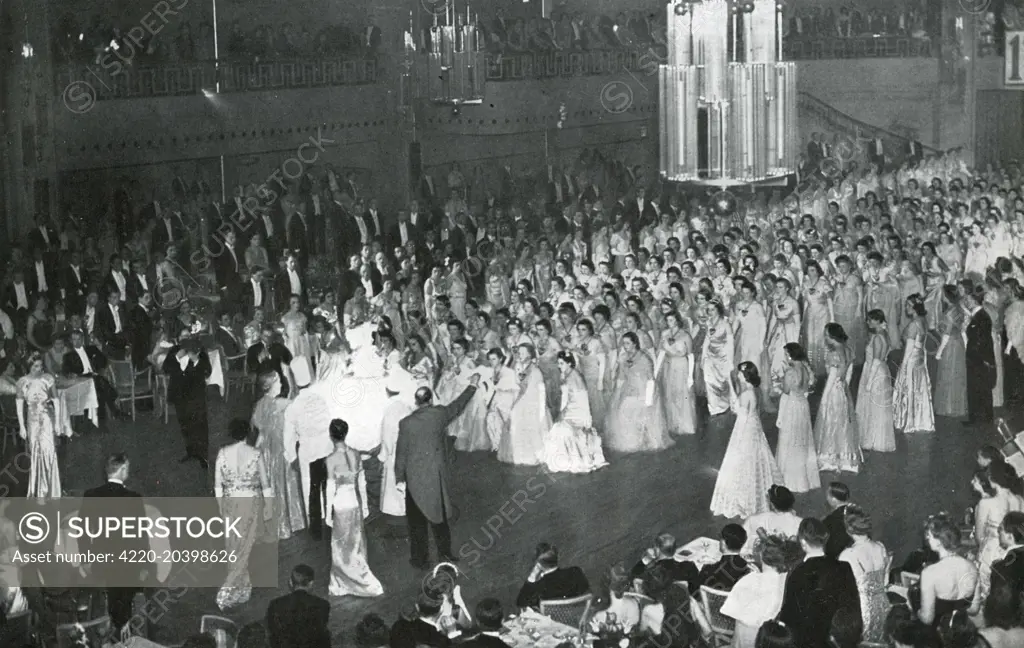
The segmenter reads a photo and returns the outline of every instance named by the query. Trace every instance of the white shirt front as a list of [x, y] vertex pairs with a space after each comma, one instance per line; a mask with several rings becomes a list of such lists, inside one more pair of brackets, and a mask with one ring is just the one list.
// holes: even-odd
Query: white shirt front
[[314, 194], [312, 197], [313, 205], [313, 211], [314, 215], [321, 215], [321, 210], [320, 197]]
[[301, 280], [296, 270], [293, 269], [288, 271], [289, 281], [290, 282], [291, 294], [296, 295], [302, 295], [302, 285]]
[[24, 283], [15, 283], [14, 285], [16, 300], [16, 309], [28, 309], [29, 305], [27, 297], [27, 294]]
[[399, 225], [400, 241], [403, 246], [406, 245], [409, 239], [408, 226], [406, 222], [400, 222]]
[[91, 334], [93, 333], [95, 320], [95, 308], [90, 306], [86, 308], [85, 315], [85, 323], [87, 332]]
[[13, 322], [9, 316], [4, 310], [0, 310], [0, 327], [6, 339], [14, 339], [15, 333]]
[[77, 283], [81, 284], [82, 283], [80, 271], [80, 267], [73, 265], [69, 266], [73, 273], [75, 277]]
[[414, 225], [412, 226], [417, 226], [418, 214], [418, 212], [414, 212], [410, 214], [410, 222]]
[[229, 246], [228, 249], [233, 259], [235, 272], [237, 273], [239, 268], [237, 255], [235, 249]]
[[360, 280], [363, 286], [367, 297], [371, 297], [374, 296], [374, 292], [373, 287], [372, 280], [368, 278]]
[[90, 374], [94, 373], [92, 366], [84, 347], [74, 348], [81, 362], [83, 369], [83, 374]]
[[45, 265], [42, 261], [35, 261], [35, 267], [38, 287], [40, 292], [49, 292], [49, 287], [46, 278]]
[[267, 232], [267, 237], [273, 237], [274, 233], [273, 224], [271, 217], [267, 214], [263, 214], [262, 218]]
[[373, 221], [375, 233], [380, 233], [380, 225], [379, 220], [376, 209], [370, 209], [369, 212]]
[[116, 306], [108, 304], [108, 306], [113, 316], [114, 323], [115, 327], [114, 334], [121, 334], [123, 330], [119, 310], [120, 309]]
[[39, 229], [41, 233], [43, 239], [47, 246], [51, 245], [51, 243], [48, 230], [45, 226], [41, 226]]
[[168, 237], [168, 241], [173, 242], [174, 240], [173, 229], [170, 218], [166, 218], [168, 219], [164, 219], [164, 222], [166, 229]]
[[142, 287], [144, 292], [149, 292], [148, 282], [144, 274], [138, 274], [137, 277]]
[[113, 270], [111, 273], [119, 291], [120, 295], [120, 301], [122, 302], [126, 301], [126, 281], [124, 275], [119, 270]]
[[250, 280], [252, 285], [254, 298], [254, 307], [261, 307], [263, 304], [263, 292], [261, 282], [253, 278]]

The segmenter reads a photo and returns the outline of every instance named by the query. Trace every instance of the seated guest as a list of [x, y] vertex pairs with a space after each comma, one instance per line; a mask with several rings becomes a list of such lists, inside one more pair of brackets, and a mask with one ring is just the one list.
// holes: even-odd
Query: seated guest
[[645, 572], [657, 565], [664, 565], [671, 575], [673, 581], [685, 581], [689, 583], [696, 581], [698, 574], [696, 566], [691, 561], [677, 561], [676, 556], [677, 549], [675, 536], [666, 533], [658, 536], [653, 547], [648, 548], [644, 556], [633, 568], [630, 574], [632, 579], [641, 578]]
[[373, 612], [364, 616], [357, 625], [355, 631], [355, 643], [358, 648], [387, 648], [390, 643], [390, 630], [383, 618]]
[[12, 283], [5, 288], [4, 305], [7, 311], [12, 317], [19, 328], [23, 328], [25, 320], [32, 305], [30, 299], [31, 291], [26, 283], [23, 270], [19, 269], [14, 269], [12, 277]]
[[[590, 625], [591, 630], [596, 633], [600, 630], [601, 626], [613, 620], [628, 633], [640, 620], [641, 608], [636, 598], [624, 596], [631, 590], [633, 583], [631, 575], [621, 563], [612, 567], [602, 580], [602, 587], [601, 608], [591, 616]], [[652, 569], [666, 563], [668, 561], [657, 561], [650, 564]], [[646, 569], [640, 572], [641, 577], [646, 573]]]
[[721, 614], [735, 619], [732, 648], [751, 648], [755, 646], [759, 628], [765, 623], [777, 617], [783, 602], [787, 574], [803, 560], [803, 553], [797, 540], [771, 534], [762, 541], [759, 553], [762, 571], [753, 571], [744, 576], [734, 585], [721, 609]]
[[1024, 625], [1021, 621], [1022, 605], [1020, 590], [1014, 590], [1004, 582], [996, 581], [993, 586], [985, 602], [984, 611], [984, 619], [986, 627], [979, 632], [991, 648], [1018, 648], [1024, 645]]
[[589, 583], [582, 569], [576, 566], [563, 568], [558, 567], [558, 551], [556, 547], [547, 543], [540, 543], [537, 547], [535, 565], [516, 598], [516, 605], [521, 608], [538, 607], [541, 600], [554, 600], [571, 598], [583, 595], [590, 591]]
[[442, 602], [440, 598], [434, 598], [427, 592], [421, 592], [417, 601], [415, 613], [407, 617], [399, 618], [391, 628], [390, 637], [390, 648], [421, 648], [425, 646], [433, 648], [446, 648], [451, 645], [449, 638], [439, 630]]
[[955, 610], [967, 610], [972, 602], [978, 580], [978, 568], [974, 563], [959, 555], [961, 547], [961, 534], [959, 526], [944, 514], [930, 517], [925, 524], [926, 539], [930, 547], [939, 557], [939, 561], [922, 569], [920, 584], [920, 604], [917, 617], [924, 623], [934, 626], [940, 622], [943, 616]]
[[101, 416], [105, 407], [116, 418], [124, 418], [116, 403], [117, 392], [106, 377], [102, 375], [107, 366], [107, 359], [97, 346], [85, 346], [83, 331], [77, 330], [71, 333], [71, 349], [65, 353], [62, 368], [62, 374], [70, 376], [87, 376], [93, 379], [100, 407]]
[[826, 555], [825, 546], [828, 539], [828, 532], [823, 522], [813, 518], [802, 520], [798, 535], [798, 539], [804, 552], [804, 561], [793, 569], [787, 578], [782, 606], [778, 619], [791, 629], [800, 648], [826, 648], [831, 628], [831, 621], [838, 609], [849, 606], [860, 616], [860, 602], [855, 579], [850, 566]]
[[850, 501], [850, 489], [846, 484], [839, 482], [831, 482], [826, 491], [826, 501], [831, 511], [823, 520], [827, 530], [829, 538], [826, 547], [826, 554], [835, 559], [848, 547], [852, 544], [852, 539], [846, 531], [845, 520], [845, 510]]
[[242, 351], [242, 342], [234, 331], [232, 325], [233, 317], [230, 312], [222, 312], [219, 317], [218, 327], [214, 332], [214, 336], [217, 344], [227, 356], [238, 356]]
[[992, 587], [1004, 584], [1012, 590], [1018, 592], [1024, 592], [1024, 512], [1011, 511], [1005, 515], [999, 529], [999, 539], [1001, 547], [1006, 550], [1003, 558], [994, 562], [992, 566]]
[[730, 591], [737, 581], [750, 572], [750, 566], [746, 560], [739, 555], [747, 540], [747, 534], [739, 524], [726, 524], [721, 531], [720, 546], [722, 557], [715, 563], [703, 566], [696, 579], [689, 581], [691, 594], [697, 594], [703, 584], [715, 590]]
[[293, 570], [289, 580], [290, 594], [273, 599], [267, 607], [266, 622], [271, 648], [331, 648], [331, 635], [328, 627], [330, 611], [330, 604], [324, 599], [309, 593], [314, 581], [314, 570], [306, 565], [298, 565]]
[[96, 327], [97, 313], [99, 309], [99, 292], [95, 289], [91, 289], [86, 293], [85, 307], [82, 319], [82, 328], [90, 341], [94, 341], [96, 334]]
[[153, 307], [153, 298], [151, 293], [147, 291], [138, 295], [137, 302], [132, 305], [129, 311], [129, 334], [131, 345], [131, 357], [134, 369], [139, 370], [146, 366], [147, 356], [151, 350], [153, 345], [154, 330], [156, 326], [156, 320], [159, 314]]
[[475, 608], [477, 623], [480, 633], [460, 644], [469, 648], [512, 648], [502, 640], [500, 634], [504, 616], [502, 605], [496, 598], [485, 598], [480, 601]]
[[792, 492], [784, 486], [774, 485], [768, 489], [768, 496], [770, 511], [754, 515], [747, 519], [744, 523], [744, 529], [747, 534], [747, 541], [743, 549], [743, 553], [752, 553], [759, 537], [770, 535], [780, 535], [792, 538], [796, 538], [801, 518], [792, 511], [795, 502], [795, 498]]
[[44, 354], [44, 365], [47, 372], [55, 376], [63, 375], [63, 368], [64, 356], [68, 349], [67, 337], [58, 337], [53, 340], [53, 346]]
[[658, 565], [644, 573], [643, 593], [655, 601], [644, 606], [639, 623], [634, 630], [646, 639], [639, 645], [654, 646], [661, 648], [687, 648], [693, 646], [699, 635], [699, 630], [694, 622], [691, 610], [691, 603], [686, 591], [672, 582], [669, 574], [663, 565]]
[[111, 288], [107, 293], [107, 300], [105, 304], [96, 308], [96, 319], [94, 327], [93, 338], [107, 356], [118, 358], [121, 357], [128, 345], [127, 341], [126, 314], [121, 303], [121, 294], [119, 290]]

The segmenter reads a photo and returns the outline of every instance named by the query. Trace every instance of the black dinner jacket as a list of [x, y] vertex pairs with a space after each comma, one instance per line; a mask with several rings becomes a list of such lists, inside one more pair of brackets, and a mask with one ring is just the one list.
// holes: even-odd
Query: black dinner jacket
[[241, 352], [242, 343], [234, 334], [227, 331], [222, 327], [218, 326], [214, 333], [214, 337], [217, 343], [227, 356], [238, 356]]
[[[275, 281], [275, 290], [276, 306], [282, 311], [287, 310], [288, 303], [292, 294], [290, 278], [287, 270], [283, 270], [277, 274]], [[308, 292], [307, 287], [307, 281], [303, 269], [300, 267], [296, 269], [299, 277], [302, 294], [298, 295], [303, 303], [307, 302], [304, 295]]]
[[[97, 305], [94, 326], [94, 338], [99, 341], [105, 344], [110, 343], [114, 340], [116, 326], [109, 302], [107, 302]], [[117, 305], [122, 328], [122, 334], [127, 340], [127, 334], [128, 322], [125, 310], [123, 306]]]
[[992, 586], [1000, 584], [1007, 586], [1018, 592], [1024, 591], [1024, 547], [1017, 547], [1012, 549], [1001, 559], [994, 562], [992, 568]]
[[169, 378], [168, 391], [168, 400], [174, 403], [205, 399], [206, 381], [213, 371], [208, 356], [205, 350], [200, 351], [198, 363], [189, 365], [183, 370], [176, 356], [181, 348], [176, 345], [170, 349], [164, 361], [162, 369]]
[[648, 565], [641, 560], [633, 567], [631, 574], [631, 578], [642, 578], [646, 572], [651, 570], [658, 566], [662, 566], [669, 574], [672, 581], [685, 581], [689, 584], [695, 583], [700, 575], [694, 563], [690, 561], [678, 561], [673, 558], [661, 558]]
[[[54, 267], [52, 262], [43, 260], [43, 271], [48, 289], [47, 295], [51, 297], [56, 294], [59, 294], [59, 274]], [[35, 260], [30, 260], [25, 271], [25, 283], [30, 289], [30, 295], [34, 298], [39, 296], [40, 292], [40, 287], [36, 271]]]
[[992, 320], [986, 309], [982, 307], [971, 317], [966, 330], [966, 355], [968, 367], [974, 367], [984, 369], [985, 376], [978, 376], [990, 381], [988, 374], [993, 374], [992, 379], [994, 379], [995, 367], [994, 349], [992, 342]]
[[480, 633], [458, 644], [464, 648], [511, 648], [511, 646], [498, 637]]
[[853, 573], [849, 564], [826, 556], [808, 558], [791, 572], [786, 580], [783, 604], [778, 619], [790, 627], [796, 640], [795, 644], [803, 648], [826, 648], [833, 618], [840, 608], [847, 607], [860, 617], [861, 610], [857, 587]]
[[[284, 345], [278, 342], [272, 342], [268, 351], [270, 356], [270, 361], [274, 364], [274, 368], [281, 374], [281, 365], [288, 365], [292, 360], [292, 354]], [[265, 344], [261, 341], [249, 347], [246, 353], [246, 358], [245, 369], [247, 373], [254, 374], [263, 372], [258, 358], [265, 348]], [[286, 384], [283, 375], [282, 377], [282, 384]]]
[[131, 348], [131, 358], [136, 371], [146, 367], [146, 359], [153, 347], [156, 311], [151, 306], [148, 311], [136, 303], [129, 309], [129, 324], [128, 329]]
[[846, 529], [845, 522], [845, 513], [847, 504], [839, 507], [824, 518], [823, 523], [828, 531], [829, 535], [825, 548], [825, 554], [831, 558], [838, 559], [841, 552], [852, 545], [853, 541]]
[[392, 625], [390, 636], [390, 648], [419, 648], [423, 646], [434, 648], [446, 648], [451, 645], [451, 641], [435, 627], [419, 618], [412, 620], [400, 618]]
[[[156, 251], [165, 251], [170, 241], [168, 237], [167, 228], [164, 218], [156, 218], [152, 231], [151, 238], [151, 250]], [[171, 230], [173, 234], [174, 242], [179, 243], [183, 242], [184, 236], [182, 232], [180, 214], [171, 212], [164, 210], [164, 214], [170, 213]]]
[[138, 274], [132, 272], [126, 275], [126, 291], [127, 301], [131, 303], [137, 303], [143, 293], [148, 292], [156, 297], [155, 277], [152, 273], [146, 272], [144, 276], [146, 283], [144, 287]]
[[369, 209], [366, 209], [362, 215], [362, 219], [367, 229], [367, 231], [371, 239], [376, 240], [382, 240], [384, 233], [384, 227], [385, 219], [379, 208], [377, 211], [377, 220], [380, 224], [379, 229], [374, 221]]
[[[67, 375], [82, 376], [85, 372], [81, 359], [73, 348], [64, 353], [62, 360], [62, 372]], [[83, 347], [91, 365], [94, 374], [101, 375], [107, 365], [107, 358], [95, 345], [87, 345]]]
[[[141, 518], [146, 516], [144, 501], [141, 494], [113, 481], [108, 481], [102, 485], [85, 491], [79, 514], [83, 518], [90, 519], [102, 517], [103, 511], [96, 500], [104, 498], [124, 498], [124, 502], [118, 505], [119, 513], [124, 516]], [[80, 551], [97, 553], [118, 552], [125, 549], [146, 552], [150, 547], [147, 539], [143, 537], [132, 539], [120, 538], [112, 540], [100, 537], [93, 539], [86, 536], [80, 540]], [[98, 563], [93, 568], [102, 579], [108, 569], [122, 570], [127, 568], [123, 565], [103, 564]], [[145, 565], [139, 565], [140, 577]]]
[[[16, 291], [13, 283], [8, 285], [4, 289], [4, 303], [7, 307], [8, 312], [13, 314], [19, 311]], [[26, 282], [23, 283], [27, 304], [27, 309], [19, 309], [26, 312], [33, 308], [34, 294], [30, 285]]]
[[[395, 223], [389, 230], [386, 239], [387, 246], [389, 253], [395, 248], [402, 245], [402, 241], [400, 227], [400, 223]], [[415, 242], [418, 248], [422, 243], [422, 234], [417, 227], [412, 224], [410, 220], [406, 222], [408, 240]]]
[[739, 555], [730, 554], [724, 556], [715, 563], [702, 567], [696, 580], [689, 582], [691, 593], [696, 594], [702, 585], [721, 591], [730, 591], [737, 581], [750, 572], [750, 567], [747, 561]]
[[89, 276], [84, 266], [79, 265], [77, 278], [73, 268], [68, 264], [63, 267], [60, 272], [59, 283], [60, 287], [64, 292], [64, 300], [71, 313], [79, 313], [86, 297], [86, 291], [89, 285]]
[[50, 242], [48, 246], [38, 225], [30, 231], [28, 237], [30, 252], [36, 249], [42, 249], [45, 253], [49, 253], [57, 249], [60, 244], [59, 234], [51, 227], [45, 227]]
[[267, 607], [266, 622], [269, 638], [270, 648], [331, 648], [331, 637], [329, 629], [330, 606], [329, 602], [304, 590], [295, 590], [289, 594], [273, 599]]
[[244, 254], [235, 247], [229, 250], [227, 242], [221, 242], [220, 254], [214, 258], [214, 271], [219, 287], [227, 289], [229, 293], [236, 294], [242, 281], [240, 271], [245, 270]]
[[517, 596], [516, 605], [521, 608], [537, 607], [541, 600], [554, 600], [571, 598], [585, 594], [590, 591], [589, 583], [581, 568], [574, 566], [565, 568], [558, 568], [534, 582], [525, 582]]

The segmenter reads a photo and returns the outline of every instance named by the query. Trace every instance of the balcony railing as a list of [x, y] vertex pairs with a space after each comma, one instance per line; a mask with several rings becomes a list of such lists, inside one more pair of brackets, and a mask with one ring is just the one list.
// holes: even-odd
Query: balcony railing
[[789, 38], [782, 40], [785, 60], [843, 59], [882, 58], [913, 58], [930, 57], [934, 55], [932, 42], [926, 39], [903, 36], [868, 36], [848, 38]]
[[85, 83], [93, 89], [97, 101], [105, 100], [192, 95], [214, 90], [220, 80], [220, 92], [228, 93], [374, 84], [381, 80], [382, 63], [376, 58], [353, 59], [336, 57], [331, 58], [284, 61], [252, 62], [223, 61], [218, 64], [212, 61], [170, 65], [126, 67], [118, 74], [111, 74], [100, 66], [72, 64], [57, 67], [56, 93], [61, 96], [72, 83]]
[[659, 65], [665, 61], [664, 47], [659, 48], [582, 51], [551, 51], [508, 54], [487, 54], [487, 81], [507, 81], [584, 76], [601, 76], [615, 74], [625, 71], [643, 71], [652, 75], [656, 73]]

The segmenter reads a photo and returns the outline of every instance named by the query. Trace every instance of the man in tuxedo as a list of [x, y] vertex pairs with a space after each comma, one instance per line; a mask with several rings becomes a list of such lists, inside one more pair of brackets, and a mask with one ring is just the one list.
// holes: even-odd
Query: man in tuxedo
[[138, 304], [143, 294], [152, 292], [155, 282], [147, 273], [144, 262], [140, 260], [132, 260], [132, 269], [126, 280], [127, 303], [132, 304]]
[[242, 298], [246, 313], [250, 315], [254, 314], [256, 309], [261, 309], [269, 307], [270, 299], [272, 294], [268, 284], [264, 282], [264, 275], [262, 271], [256, 271], [251, 274], [246, 282], [242, 291]]
[[626, 210], [626, 215], [630, 222], [633, 229], [637, 230], [644, 225], [658, 222], [658, 213], [656, 208], [651, 202], [646, 199], [646, 190], [642, 187], [637, 187], [635, 194], [635, 200], [629, 203]]
[[721, 558], [715, 563], [703, 566], [697, 578], [689, 582], [691, 594], [698, 594], [701, 586], [705, 585], [713, 589], [724, 591], [730, 591], [737, 581], [751, 571], [750, 566], [740, 553], [747, 540], [747, 533], [741, 525], [735, 524], [728, 524], [722, 529], [720, 541]]
[[181, 225], [180, 213], [176, 202], [172, 202], [168, 207], [159, 213], [151, 235], [151, 252], [164, 252], [169, 244], [173, 243], [180, 244], [185, 240]]
[[131, 357], [133, 365], [137, 370], [147, 366], [147, 358], [154, 346], [154, 329], [159, 315], [153, 306], [153, 294], [147, 291], [140, 294], [136, 303], [131, 306], [129, 312], [129, 324], [128, 328], [131, 348]]
[[475, 618], [480, 632], [476, 635], [461, 643], [462, 648], [512, 648], [500, 637], [504, 618], [504, 610], [499, 600], [494, 598], [484, 598], [478, 602], [475, 608]]
[[283, 270], [277, 277], [276, 282], [276, 298], [278, 306], [284, 308], [288, 303], [290, 298], [294, 295], [298, 296], [303, 303], [305, 303], [305, 290], [304, 281], [298, 260], [294, 255], [290, 255], [286, 258]]
[[[102, 485], [85, 491], [80, 511], [82, 519], [97, 519], [115, 514], [108, 505], [97, 500], [105, 498], [122, 498], [117, 507], [117, 516], [142, 520], [146, 515], [142, 495], [125, 487], [125, 482], [129, 479], [130, 463], [125, 453], [117, 453], [109, 456], [105, 464], [106, 482]], [[120, 637], [132, 616], [132, 605], [135, 594], [141, 590], [151, 570], [151, 564], [137, 564], [139, 586], [129, 587], [117, 587], [107, 586], [107, 604], [114, 637]], [[83, 552], [120, 554], [124, 550], [143, 556], [150, 548], [145, 537], [131, 538], [99, 538], [91, 539], [87, 536], [82, 539], [80, 548]], [[124, 580], [125, 570], [131, 567], [118, 563], [98, 563], [91, 566], [92, 574], [102, 581], [109, 583]]]
[[677, 546], [676, 539], [672, 534], [664, 533], [657, 537], [653, 546], [647, 549], [643, 557], [635, 564], [630, 573], [630, 577], [634, 579], [641, 578], [650, 570], [660, 566], [669, 573], [672, 581], [685, 581], [689, 583], [695, 582], [698, 576], [698, 571], [693, 562], [676, 560]]
[[16, 268], [12, 274], [12, 283], [4, 289], [5, 295], [4, 304], [19, 330], [24, 330], [25, 325], [28, 314], [34, 306], [32, 302], [32, 291], [25, 281], [24, 271]]
[[64, 355], [62, 359], [62, 371], [64, 375], [83, 376], [91, 377], [95, 386], [100, 408], [101, 415], [106, 411], [116, 418], [120, 419], [125, 418], [117, 404], [117, 393], [115, 388], [103, 374], [108, 364], [107, 359], [99, 349], [93, 345], [86, 346], [84, 331], [74, 329], [71, 333], [71, 348]]
[[558, 564], [558, 551], [555, 546], [542, 542], [536, 548], [535, 565], [517, 596], [516, 605], [521, 608], [537, 608], [542, 600], [555, 600], [573, 598], [590, 592], [589, 583], [582, 569], [576, 566], [560, 568]]
[[339, 316], [343, 311], [345, 303], [354, 296], [356, 289], [361, 283], [361, 275], [360, 270], [362, 266], [361, 258], [359, 254], [353, 254], [348, 257], [349, 264], [347, 269], [342, 271], [340, 278], [337, 292]]
[[914, 165], [920, 164], [924, 156], [922, 143], [915, 138], [908, 140], [905, 150], [906, 161]]
[[169, 377], [168, 400], [174, 404], [186, 447], [186, 454], [179, 462], [184, 463], [197, 459], [204, 471], [208, 469], [208, 448], [209, 438], [206, 393], [206, 382], [210, 377], [212, 369], [208, 356], [198, 340], [191, 339], [175, 346], [170, 349], [163, 363], [163, 372]]
[[276, 371], [279, 375], [283, 389], [286, 389], [287, 382], [283, 367], [290, 366], [292, 355], [285, 345], [276, 340], [277, 334], [273, 324], [265, 323], [262, 328], [260, 341], [249, 347], [246, 352], [246, 373], [255, 377], [267, 371]]
[[35, 218], [35, 227], [29, 232], [28, 239], [28, 245], [31, 250], [39, 250], [48, 261], [53, 261], [59, 249], [60, 240], [57, 231], [50, 226], [50, 219], [46, 213], [38, 212]]
[[1001, 547], [1006, 551], [1003, 558], [992, 564], [992, 587], [1004, 586], [1020, 595], [1024, 590], [1024, 512], [1013, 511], [1006, 514], [1001, 522], [999, 530], [999, 539]]
[[232, 328], [232, 312], [224, 311], [219, 315], [218, 327], [214, 332], [214, 336], [218, 345], [227, 356], [238, 356], [242, 351], [242, 342], [238, 337]]
[[861, 613], [860, 602], [856, 582], [849, 564], [825, 555], [825, 544], [828, 539], [828, 532], [823, 522], [813, 518], [802, 520], [798, 534], [798, 540], [805, 554], [804, 562], [795, 568], [787, 577], [783, 602], [778, 619], [791, 629], [795, 639], [794, 643], [802, 648], [826, 648], [833, 618], [839, 609], [848, 607], [859, 617]]
[[807, 149], [806, 149], [808, 165], [813, 168], [817, 168], [823, 158], [823, 149], [820, 140], [820, 134], [816, 132], [811, 134], [811, 140], [807, 145]]
[[63, 299], [68, 313], [81, 313], [84, 307], [85, 296], [89, 280], [88, 274], [81, 264], [81, 253], [76, 250], [71, 252], [68, 265], [63, 268], [58, 281]]
[[434, 406], [432, 389], [423, 386], [415, 392], [416, 410], [400, 422], [395, 461], [396, 483], [406, 484], [406, 507], [410, 541], [411, 563], [417, 570], [426, 568], [429, 556], [427, 533], [428, 522], [433, 530], [439, 561], [457, 562], [452, 553], [449, 518], [453, 510], [449, 489], [450, 466], [447, 427], [464, 409], [475, 392], [479, 381], [479, 375], [474, 375], [460, 396], [447, 406]]
[[383, 226], [381, 216], [378, 211], [376, 198], [371, 198], [368, 203], [365, 212], [361, 215], [371, 240], [381, 240], [383, 237]]
[[426, 212], [421, 213], [420, 208], [420, 203], [416, 200], [410, 201], [409, 214], [409, 222], [413, 226], [414, 230], [422, 236], [429, 236], [433, 226], [432, 215]]
[[885, 157], [887, 152], [883, 142], [879, 136], [870, 141], [867, 148], [868, 158], [870, 163], [878, 167], [879, 171], [883, 170], [885, 165]]
[[837, 559], [843, 550], [852, 545], [853, 541], [846, 529], [845, 518], [846, 508], [850, 503], [850, 488], [842, 482], [831, 482], [826, 489], [826, 502], [830, 510], [829, 514], [824, 518], [823, 522], [828, 533], [828, 540], [825, 546], [825, 554], [831, 558]]
[[116, 291], [118, 295], [118, 303], [123, 306], [127, 303], [128, 295], [128, 282], [127, 273], [122, 260], [118, 254], [114, 253], [109, 257], [109, 271], [104, 280], [103, 285], [104, 290], [108, 292], [112, 292]]
[[425, 588], [419, 595], [416, 605], [416, 614], [414, 618], [408, 618], [400, 617], [392, 626], [390, 636], [390, 648], [447, 648], [452, 645], [450, 639], [439, 629], [443, 598], [438, 592], [426, 591], [430, 588]]
[[413, 226], [409, 220], [409, 215], [407, 211], [401, 209], [397, 216], [397, 222], [390, 231], [386, 239], [387, 248], [392, 249], [400, 246], [405, 247], [411, 240], [419, 246], [420, 234], [415, 226]]
[[311, 593], [315, 575], [312, 568], [301, 563], [293, 569], [289, 581], [290, 593], [272, 600], [268, 606], [266, 616], [266, 625], [269, 638], [270, 648], [331, 648], [331, 636], [329, 628], [330, 604], [325, 600]]
[[243, 284], [240, 272], [245, 269], [245, 265], [237, 248], [237, 235], [233, 229], [229, 229], [224, 233], [221, 253], [214, 259], [214, 269], [217, 282], [221, 292], [222, 302], [229, 306], [236, 304], [241, 296], [241, 288]]
[[44, 249], [36, 248], [32, 251], [33, 261], [30, 267], [27, 280], [33, 300], [43, 295], [52, 302], [59, 292], [55, 262], [44, 257]]
[[93, 338], [98, 344], [102, 345], [103, 352], [109, 357], [116, 359], [123, 359], [125, 350], [128, 346], [126, 313], [120, 301], [121, 292], [111, 286], [108, 293], [107, 302], [101, 306], [97, 306], [96, 311]]
[[980, 285], [966, 292], [962, 300], [963, 306], [968, 313], [969, 321], [964, 336], [966, 348], [966, 374], [969, 378], [967, 385], [968, 419], [964, 423], [965, 427], [989, 423], [993, 420], [993, 389], [996, 383], [996, 369], [992, 337], [992, 319], [983, 307], [985, 292]]

